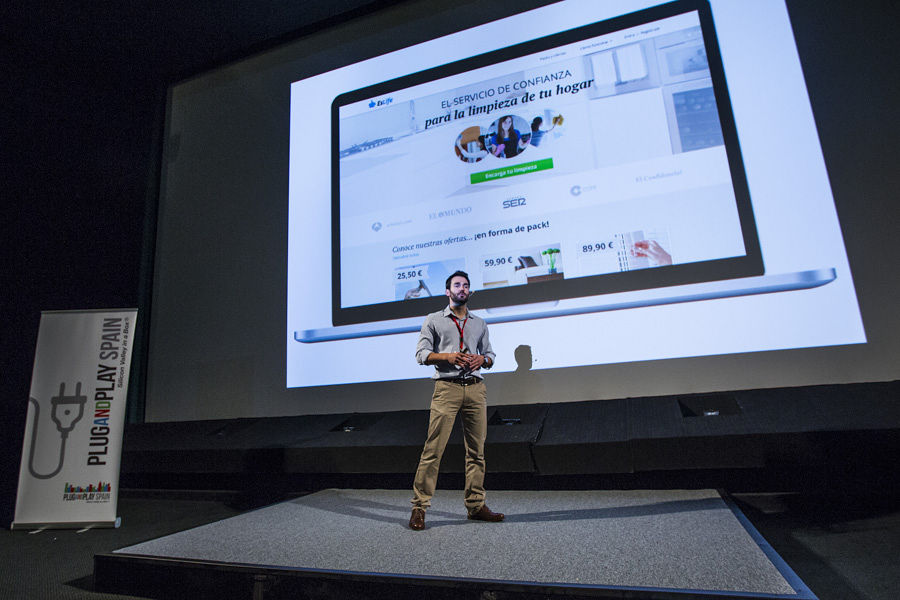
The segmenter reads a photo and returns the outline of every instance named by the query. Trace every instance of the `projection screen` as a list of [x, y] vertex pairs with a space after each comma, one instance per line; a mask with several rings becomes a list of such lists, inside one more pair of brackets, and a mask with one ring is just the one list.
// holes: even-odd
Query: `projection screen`
[[160, 421], [427, 408], [429, 369], [413, 359], [423, 315], [446, 306], [444, 278], [457, 269], [468, 271], [474, 292], [471, 308], [488, 320], [497, 360], [488, 380], [492, 402], [502, 404], [555, 402], [882, 379], [895, 367], [872, 364], [850, 267], [786, 7], [780, 2], [741, 3], [689, 0], [665, 4], [635, 0], [598, 3], [569, 0], [528, 10], [524, 4], [418, 2], [380, 11], [173, 86], [169, 95], [161, 186], [148, 368], [146, 420]]

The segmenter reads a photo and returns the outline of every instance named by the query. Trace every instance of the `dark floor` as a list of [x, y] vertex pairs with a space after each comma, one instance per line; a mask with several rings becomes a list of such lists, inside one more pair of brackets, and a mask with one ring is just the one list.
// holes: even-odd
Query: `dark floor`
[[[895, 600], [900, 595], [900, 502], [844, 497], [823, 499], [797, 495], [754, 494], [735, 496], [741, 509], [763, 536], [820, 599]], [[173, 498], [164, 495], [130, 492], [119, 499], [119, 512], [124, 522], [120, 529], [98, 529], [79, 533], [73, 530], [47, 530], [37, 533], [4, 530], [0, 535], [0, 598], [54, 598], [80, 600], [125, 599], [134, 597], [96, 593], [92, 591], [93, 556], [195, 526], [230, 517], [246, 509], [236, 497], [206, 495], [191, 500], [184, 492]]]
[[0, 597], [20, 599], [105, 600], [134, 598], [127, 596], [93, 593], [93, 558], [95, 554], [106, 553], [125, 546], [233, 516], [242, 512], [228, 503], [210, 498], [199, 500], [124, 495], [119, 500], [119, 514], [123, 520], [119, 529], [95, 529], [80, 533], [75, 530], [45, 530], [38, 533], [18, 530], [0, 532]]
[[850, 496], [824, 498], [789, 495], [784, 496], [756, 494], [736, 498], [741, 509], [767, 541], [821, 600], [844, 599], [886, 600], [900, 598], [900, 503], [895, 496], [890, 500]]

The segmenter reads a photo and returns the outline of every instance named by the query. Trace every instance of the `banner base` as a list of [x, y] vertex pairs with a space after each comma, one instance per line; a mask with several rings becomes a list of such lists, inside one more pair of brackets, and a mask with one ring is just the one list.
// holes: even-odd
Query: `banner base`
[[112, 521], [97, 521], [75, 522], [43, 523], [34, 523], [12, 522], [10, 526], [10, 530], [28, 530], [51, 529], [78, 529], [107, 528], [120, 528], [122, 519], [121, 516]]

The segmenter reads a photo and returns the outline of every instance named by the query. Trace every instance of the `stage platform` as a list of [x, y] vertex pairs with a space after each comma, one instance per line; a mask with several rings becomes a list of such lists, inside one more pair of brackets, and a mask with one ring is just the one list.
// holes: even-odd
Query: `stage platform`
[[157, 597], [332, 598], [567, 598], [612, 597], [635, 598], [816, 598], [730, 501], [713, 490], [600, 491], [488, 491], [488, 506], [507, 515], [505, 523], [485, 523], [466, 520], [461, 491], [438, 491], [427, 514], [426, 530], [417, 533], [408, 529], [410, 491], [399, 490], [326, 490], [95, 557], [95, 584], [98, 591]]

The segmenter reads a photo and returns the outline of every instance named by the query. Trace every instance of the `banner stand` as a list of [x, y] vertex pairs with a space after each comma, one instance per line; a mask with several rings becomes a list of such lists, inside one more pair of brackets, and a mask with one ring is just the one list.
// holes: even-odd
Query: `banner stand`
[[121, 520], [116, 513], [132, 339], [135, 331], [137, 309], [113, 309], [109, 310], [42, 311], [36, 347], [16, 501], [15, 515], [11, 529], [120, 527]]
[[115, 521], [85, 522], [71, 522], [49, 523], [27, 523], [13, 522], [10, 526], [10, 530], [25, 530], [48, 529], [83, 529], [108, 528], [120, 528], [122, 521], [121, 517], [116, 517]]

